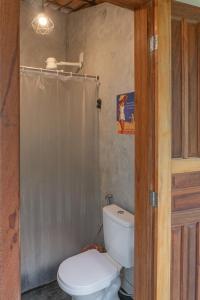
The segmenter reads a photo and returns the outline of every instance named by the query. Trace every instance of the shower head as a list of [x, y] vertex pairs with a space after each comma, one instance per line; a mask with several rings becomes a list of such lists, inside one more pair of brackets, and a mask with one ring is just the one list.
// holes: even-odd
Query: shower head
[[47, 58], [46, 63], [46, 69], [57, 69], [59, 65], [60, 66], [66, 66], [77, 67], [78, 69], [78, 71], [82, 69], [84, 61], [84, 54], [82, 53], [80, 53], [79, 60], [79, 62], [66, 62], [60, 61], [62, 62], [57, 62], [56, 58], [51, 57]]
[[52, 57], [48, 57], [50, 58], [47, 58], [46, 63], [46, 69], [51, 69], [49, 70], [53, 69], [57, 69], [57, 64], [58, 64], [56, 59]]

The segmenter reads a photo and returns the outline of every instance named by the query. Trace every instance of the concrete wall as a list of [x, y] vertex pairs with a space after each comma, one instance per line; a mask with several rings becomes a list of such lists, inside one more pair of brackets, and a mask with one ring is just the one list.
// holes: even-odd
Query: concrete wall
[[[134, 55], [133, 51], [134, 43], [134, 29], [133, 14], [131, 11], [108, 4], [104, 4], [68, 15], [48, 11], [55, 24], [55, 32], [48, 36], [44, 37], [35, 34], [32, 29], [31, 24], [32, 19], [39, 11], [36, 1], [30, 0], [22, 1], [21, 18], [21, 64], [31, 66], [43, 67], [47, 57], [53, 56], [59, 59], [64, 59], [76, 61], [81, 51], [85, 52], [85, 62], [83, 73], [96, 74], [100, 76], [101, 85], [99, 89], [103, 104], [99, 119], [100, 123], [100, 135], [99, 139], [100, 147], [100, 169], [101, 174], [100, 189], [101, 202], [104, 202], [105, 194], [111, 192], [114, 196], [114, 202], [126, 209], [130, 211], [134, 211], [134, 191], [133, 187], [134, 177], [134, 136], [118, 135], [116, 132], [116, 95], [125, 92], [134, 91]], [[132, 272], [130, 272], [128, 281], [132, 282], [131, 276]]]
[[40, 1], [26, 0], [21, 2], [20, 39], [20, 61], [21, 65], [33, 66], [40, 67], [45, 67], [45, 61], [47, 58], [52, 56], [57, 58], [58, 60], [65, 59], [66, 55], [66, 14], [56, 12], [51, 10], [47, 10], [49, 16], [51, 17], [55, 24], [55, 29], [50, 35], [46, 36], [37, 35], [33, 30], [31, 24], [33, 19], [41, 10], [41, 5]]
[[110, 4], [103, 4], [98, 6], [80, 11], [67, 17], [67, 60], [75, 60], [82, 50], [85, 55], [85, 59], [83, 73], [99, 75], [101, 84], [100, 89], [100, 96], [103, 101], [102, 111], [100, 117], [100, 150], [101, 196], [103, 202], [106, 192], [114, 194], [114, 202], [126, 209], [130, 211], [134, 211], [134, 192], [133, 188], [134, 176], [134, 137], [130, 135], [118, 135], [116, 132], [116, 95], [125, 92], [134, 91], [134, 55], [133, 51], [134, 43], [134, 17], [133, 12]]
[[[105, 194], [109, 192], [113, 194], [115, 203], [132, 212], [134, 211], [134, 190], [133, 186], [134, 180], [134, 136], [128, 135], [118, 135], [116, 129], [116, 95], [126, 92], [134, 90], [134, 55], [133, 51], [134, 47], [134, 14], [129, 10], [125, 9], [109, 4], [103, 4], [98, 6], [80, 11], [67, 17], [67, 60], [76, 60], [80, 52], [84, 52], [85, 56], [84, 67], [82, 72], [88, 74], [96, 74], [100, 76], [100, 97], [103, 101], [102, 110], [100, 114], [100, 173], [101, 181], [100, 185], [101, 195], [101, 201], [104, 202]], [[123, 280], [123, 288], [131, 294], [133, 290], [132, 284], [133, 282], [133, 271], [130, 269], [125, 272], [125, 280]]]
[[[40, 137], [44, 125], [32, 121], [36, 111], [38, 121], [41, 115], [41, 101], [34, 99], [34, 95], [31, 103], [32, 107], [30, 112], [27, 96], [25, 100], [22, 94], [24, 89], [21, 89], [21, 146], [20, 152], [21, 156], [21, 162], [20, 166], [21, 170], [21, 257], [22, 287], [22, 291], [24, 291], [45, 283], [56, 278], [57, 267], [61, 259], [61, 251], [57, 251], [56, 257], [51, 251], [52, 247], [47, 247], [41, 252], [42, 243], [47, 246], [48, 229], [53, 232], [52, 228], [57, 228], [56, 234], [50, 238], [51, 242], [56, 244], [54, 240], [54, 236], [61, 237], [62, 225], [58, 230], [61, 221], [55, 222], [56, 217], [54, 213], [56, 207], [49, 204], [51, 197], [47, 194], [51, 193], [51, 188], [42, 187], [41, 192], [41, 198], [37, 194], [39, 187], [38, 181], [40, 170], [40, 166], [34, 171], [34, 166], [38, 165], [34, 161], [39, 161], [40, 157], [37, 150], [41, 148]], [[48, 13], [55, 24], [55, 31], [47, 36], [42, 36], [38, 35], [33, 31], [31, 23], [33, 19], [41, 10], [41, 1], [37, 0], [27, 0], [21, 1], [20, 52], [20, 65], [39, 67], [45, 67], [45, 61], [49, 56], [53, 56], [59, 59], [65, 59], [66, 51], [66, 15], [49, 10]], [[51, 107], [45, 107], [43, 113], [51, 130]], [[56, 150], [51, 148], [48, 155], [53, 155], [55, 164], [56, 164]], [[43, 171], [48, 172], [48, 167], [50, 167], [51, 163], [45, 165], [45, 161], [43, 158]], [[52, 211], [49, 215], [51, 222], [47, 221], [48, 217], [45, 215], [52, 206]], [[33, 128], [38, 130], [34, 144], [34, 139]], [[61, 207], [62, 197], [57, 200], [58, 208]], [[48, 181], [54, 176], [55, 172], [53, 171]], [[42, 136], [41, 140], [46, 141], [46, 136]], [[42, 207], [46, 205], [48, 209], [44, 210]], [[62, 242], [59, 246], [64, 248]], [[30, 83], [35, 80], [30, 78]], [[58, 189], [63, 190], [62, 185]], [[48, 196], [44, 197], [45, 191]], [[37, 146], [36, 150], [34, 147], [35, 143]], [[53, 188], [56, 190], [55, 183]], [[40, 204], [40, 208], [36, 207]], [[30, 149], [31, 144], [33, 149]]]

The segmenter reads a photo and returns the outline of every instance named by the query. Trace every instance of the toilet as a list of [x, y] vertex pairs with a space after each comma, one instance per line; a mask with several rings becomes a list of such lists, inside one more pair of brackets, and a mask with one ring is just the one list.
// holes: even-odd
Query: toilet
[[134, 215], [122, 209], [116, 205], [109, 205], [103, 208], [103, 222], [105, 246], [107, 253], [100, 253], [96, 250], [89, 250], [85, 252], [66, 259], [59, 267], [57, 275], [57, 280], [60, 287], [63, 291], [69, 295], [71, 295], [73, 300], [119, 300], [118, 293], [121, 285], [120, 274], [121, 268], [131, 268], [133, 264], [134, 236]]

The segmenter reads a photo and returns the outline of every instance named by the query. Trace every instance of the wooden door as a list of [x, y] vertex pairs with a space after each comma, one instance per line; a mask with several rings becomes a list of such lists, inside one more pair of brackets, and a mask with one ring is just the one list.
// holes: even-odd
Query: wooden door
[[[171, 0], [165, 0], [126, 0], [129, 8], [139, 7], [135, 14], [136, 26], [136, 96], [137, 100], [136, 133], [136, 221], [135, 272], [136, 300], [170, 300], [170, 273], [171, 207], [171, 138], [170, 77], [171, 73], [170, 68], [170, 12]], [[0, 206], [1, 215], [0, 224], [0, 300], [20, 300], [19, 244], [19, 116], [19, 51], [18, 47], [19, 17], [19, 0], [0, 0], [0, 7], [0, 98]], [[149, 197], [150, 191], [158, 193], [158, 207], [152, 207]], [[158, 38], [158, 46], [151, 51], [150, 40], [152, 35]], [[125, 1], [115, 0], [115, 4], [125, 5]], [[148, 1], [149, 5], [140, 7]]]
[[[171, 91], [171, 62], [170, 52], [171, 46], [170, 41], [171, 29], [171, 1], [167, 0], [155, 0], [148, 3], [148, 5], [141, 7], [135, 12], [135, 53], [136, 57], [135, 61], [136, 93], [136, 199], [135, 218], [136, 222], [135, 229], [135, 276], [136, 300], [170, 300], [170, 294], [171, 230]], [[150, 200], [150, 195], [157, 195], [158, 203], [154, 207]]]
[[171, 289], [171, 300], [200, 300], [200, 76], [200, 8], [194, 7], [189, 5], [174, 3], [172, 13], [172, 159], [172, 169], [173, 173], [172, 178], [172, 266]]
[[0, 300], [16, 300], [20, 299], [20, 274], [19, 267], [20, 263], [19, 258], [19, 169], [19, 73], [19, 49], [18, 44], [19, 22], [19, 0], [1, 0], [0, 3], [0, 88]]

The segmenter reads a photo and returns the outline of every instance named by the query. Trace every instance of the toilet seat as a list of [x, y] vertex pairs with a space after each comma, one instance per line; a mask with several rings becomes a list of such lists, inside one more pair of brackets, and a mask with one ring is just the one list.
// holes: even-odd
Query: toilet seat
[[75, 296], [88, 295], [94, 293], [103, 289], [109, 286], [112, 281], [119, 275], [119, 268], [115, 265], [104, 255], [100, 253], [96, 250], [89, 250], [89, 251], [79, 254], [70, 258], [66, 260], [60, 265], [57, 276], [58, 282], [61, 288], [67, 293]]

